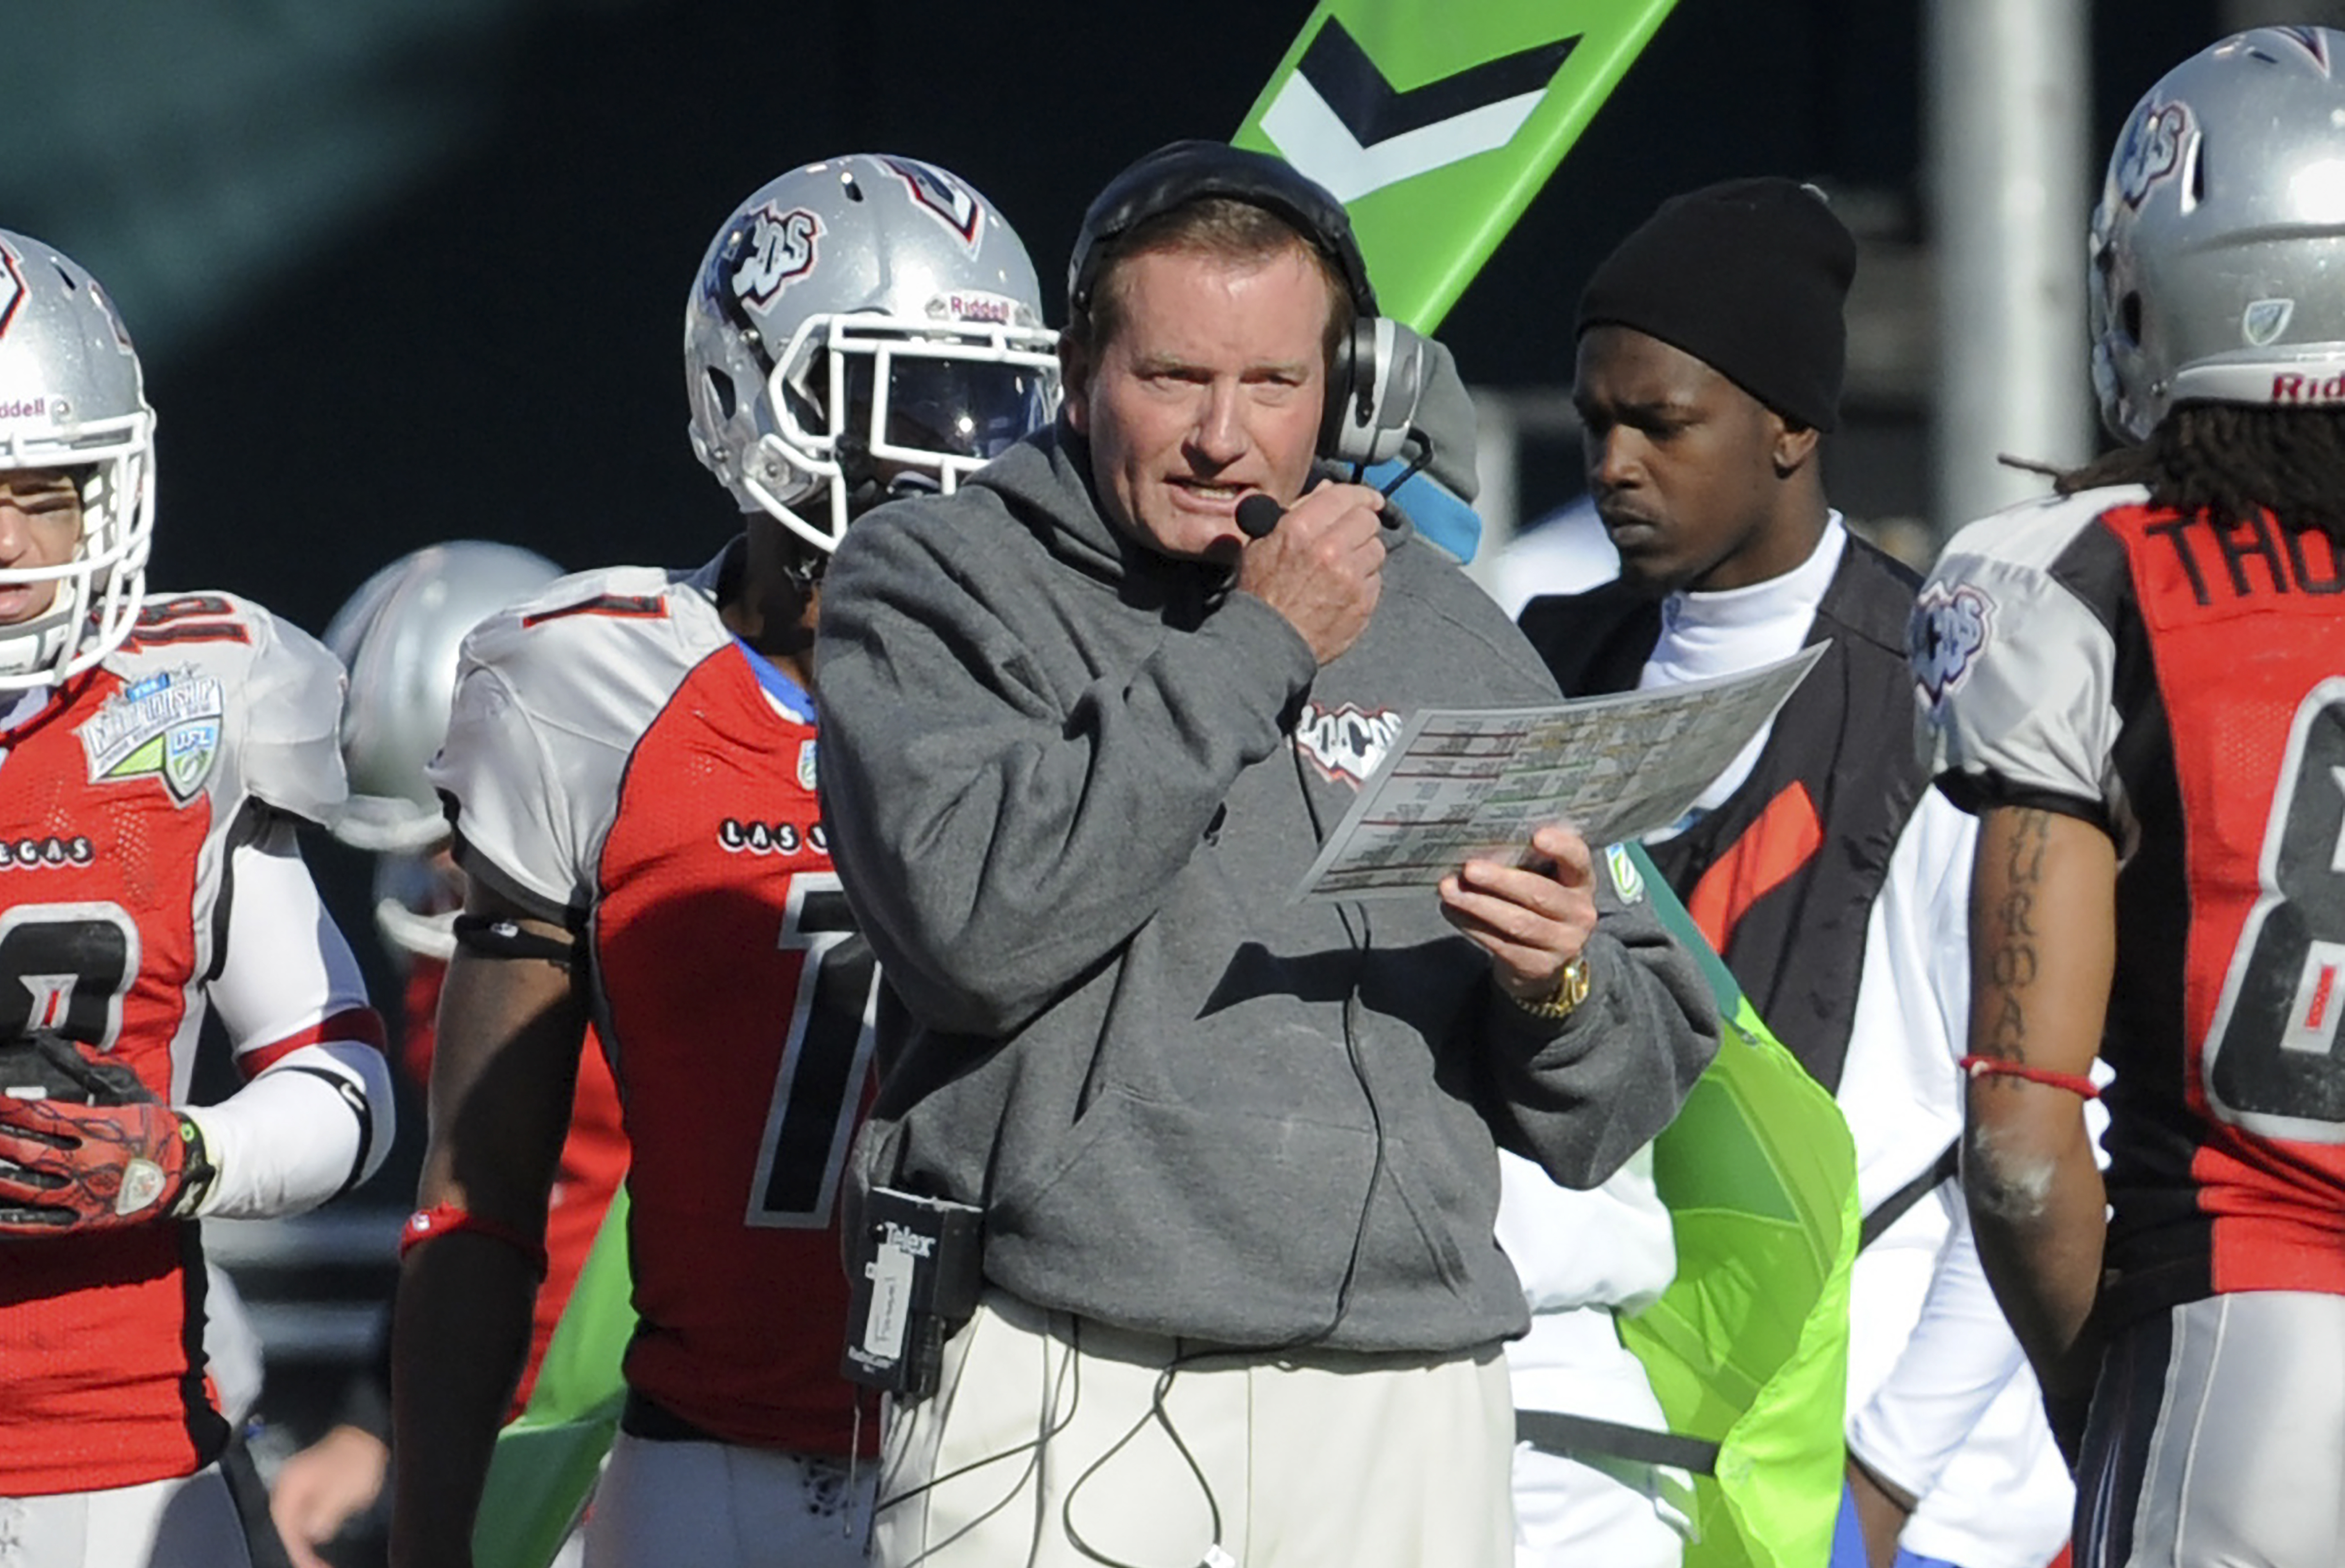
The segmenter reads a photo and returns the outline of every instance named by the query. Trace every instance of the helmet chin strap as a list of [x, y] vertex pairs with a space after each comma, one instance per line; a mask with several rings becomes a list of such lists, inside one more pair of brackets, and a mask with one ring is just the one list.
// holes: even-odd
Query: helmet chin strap
[[[15, 626], [0, 627], [0, 681], [8, 688], [18, 688], [29, 683], [49, 684], [65, 661], [67, 640], [75, 618], [71, 603], [53, 607], [29, 622]], [[27, 683], [8, 678], [38, 675], [38, 682]]]

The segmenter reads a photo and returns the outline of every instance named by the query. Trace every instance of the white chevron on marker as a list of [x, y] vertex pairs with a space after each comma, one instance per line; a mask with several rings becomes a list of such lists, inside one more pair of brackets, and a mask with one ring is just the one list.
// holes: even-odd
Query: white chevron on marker
[[1542, 89], [1487, 104], [1447, 120], [1396, 135], [1366, 147], [1362, 145], [1300, 71], [1292, 75], [1260, 119], [1260, 127], [1288, 162], [1345, 203], [1377, 189], [1506, 145], [1521, 128], [1545, 95]]

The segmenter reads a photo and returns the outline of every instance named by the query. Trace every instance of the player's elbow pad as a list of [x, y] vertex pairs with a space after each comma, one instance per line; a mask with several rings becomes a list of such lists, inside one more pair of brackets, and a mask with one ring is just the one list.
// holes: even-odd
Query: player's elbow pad
[[360, 1042], [330, 1041], [301, 1047], [271, 1065], [232, 1098], [218, 1105], [183, 1110], [200, 1128], [217, 1175], [196, 1211], [197, 1217], [267, 1218], [302, 1212], [339, 1196], [373, 1174], [387, 1155], [395, 1132], [393, 1093], [388, 1063], [380, 1049]]

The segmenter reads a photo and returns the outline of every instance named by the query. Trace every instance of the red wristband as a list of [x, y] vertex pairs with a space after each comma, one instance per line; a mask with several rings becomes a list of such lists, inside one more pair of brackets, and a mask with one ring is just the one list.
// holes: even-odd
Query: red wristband
[[411, 1214], [402, 1229], [398, 1250], [401, 1258], [423, 1242], [462, 1231], [472, 1231], [520, 1252], [542, 1278], [549, 1269], [546, 1247], [514, 1229], [482, 1217], [455, 1205], [444, 1202]]
[[1971, 1055], [1959, 1058], [1958, 1067], [1972, 1079], [1988, 1076], [2018, 1077], [2024, 1080], [2066, 1090], [2087, 1100], [2099, 1098], [2099, 1089], [2087, 1076], [2035, 1067], [2015, 1060]]

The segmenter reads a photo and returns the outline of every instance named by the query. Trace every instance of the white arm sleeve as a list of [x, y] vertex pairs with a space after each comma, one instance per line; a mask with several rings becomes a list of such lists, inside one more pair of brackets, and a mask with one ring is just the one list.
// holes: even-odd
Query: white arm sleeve
[[320, 901], [299, 853], [293, 823], [278, 818], [256, 840], [231, 850], [226, 957], [208, 990], [242, 1067], [259, 1071], [243, 1089], [217, 1106], [183, 1108], [201, 1132], [217, 1175], [196, 1212], [199, 1216], [262, 1219], [311, 1209], [373, 1174], [389, 1150], [394, 1130], [391, 1081], [355, 959]]

